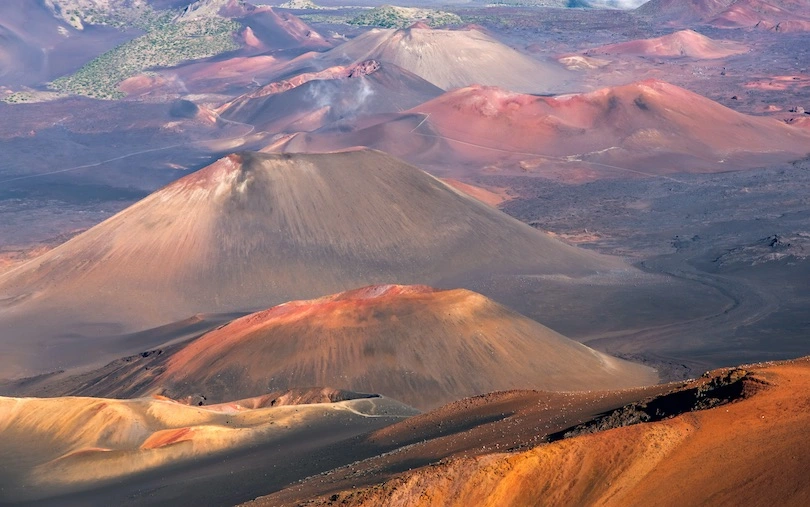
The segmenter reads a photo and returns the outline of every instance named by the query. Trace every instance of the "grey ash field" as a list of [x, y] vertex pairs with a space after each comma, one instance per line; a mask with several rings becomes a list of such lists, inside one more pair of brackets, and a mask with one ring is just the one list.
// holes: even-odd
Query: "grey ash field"
[[551, 505], [758, 503], [808, 505], [810, 487], [799, 472], [810, 468], [810, 282], [810, 0], [552, 1], [491, 6], [477, 1], [375, 8], [374, 2], [295, 1], [273, 6], [233, 0], [10, 0], [0, 4], [0, 505]]

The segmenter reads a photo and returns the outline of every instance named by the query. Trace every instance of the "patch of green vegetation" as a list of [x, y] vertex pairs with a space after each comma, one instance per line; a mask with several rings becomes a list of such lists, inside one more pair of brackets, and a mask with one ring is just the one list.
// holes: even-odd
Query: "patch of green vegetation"
[[432, 27], [461, 24], [463, 20], [457, 15], [452, 13], [427, 9], [408, 8], [388, 5], [384, 5], [367, 11], [348, 21], [348, 24], [363, 26], [370, 26], [386, 28], [404, 28], [418, 21], [422, 21]]
[[154, 24], [148, 33], [121, 45], [99, 56], [71, 75], [60, 78], [51, 83], [51, 88], [63, 92], [110, 100], [121, 98], [125, 95], [117, 88], [120, 82], [149, 68], [174, 66], [184, 61], [210, 57], [239, 47], [232, 35], [241, 27], [238, 23], [231, 20], [216, 17], [192, 19], [184, 21]]

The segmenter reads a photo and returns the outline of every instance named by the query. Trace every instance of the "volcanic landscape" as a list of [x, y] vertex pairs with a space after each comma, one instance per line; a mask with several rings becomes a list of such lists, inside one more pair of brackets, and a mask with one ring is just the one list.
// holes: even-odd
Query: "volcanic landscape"
[[0, 3], [0, 505], [500, 506], [505, 505], [810, 505], [810, 429], [810, 0], [535, 0], [512, 2], [409, 0], [399, 5], [331, 0], [5, 0]]

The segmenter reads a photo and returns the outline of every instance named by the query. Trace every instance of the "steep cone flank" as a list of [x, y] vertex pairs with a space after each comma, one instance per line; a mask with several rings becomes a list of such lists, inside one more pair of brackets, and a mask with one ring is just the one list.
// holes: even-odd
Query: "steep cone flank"
[[457, 191], [431, 176], [383, 153], [359, 149], [351, 152], [305, 155], [240, 154], [227, 157], [168, 186], [50, 252], [0, 277], [0, 326], [7, 330], [0, 342], [0, 366], [8, 373], [20, 368], [68, 367], [84, 361], [90, 348], [110, 359], [142, 350], [151, 345], [95, 340], [91, 338], [150, 328], [203, 312], [218, 313], [255, 309], [291, 300], [315, 297], [375, 283], [424, 283], [441, 286], [445, 279], [457, 284], [483, 277], [517, 272], [574, 276], [626, 268], [622, 262], [567, 245]]
[[371, 59], [396, 65], [445, 90], [476, 84], [500, 86], [528, 93], [544, 93], [561, 92], [569, 73], [555, 62], [542, 62], [518, 52], [476, 29], [460, 30], [440, 30], [409, 28], [400, 30], [372, 30], [357, 37], [324, 54], [319, 59], [329, 65], [343, 64]]
[[[96, 488], [114, 480], [119, 488], [131, 476], [144, 472], [192, 467], [213, 456], [237, 462], [254, 448], [264, 453], [263, 463], [280, 458], [278, 465], [295, 454], [295, 443], [313, 441], [326, 445], [391, 423], [417, 412], [411, 408], [388, 398], [329, 390], [313, 389], [311, 394], [304, 392], [291, 393], [292, 397], [309, 401], [323, 398], [319, 393], [337, 397], [335, 402], [287, 406], [267, 406], [262, 399], [248, 400], [207, 407], [188, 406], [168, 400], [151, 399], [119, 400], [96, 398], [0, 398], [0, 456], [0, 489], [4, 503], [39, 500], [70, 492]], [[217, 472], [208, 470], [209, 477], [219, 478]], [[92, 504], [105, 502], [96, 498]]]
[[734, 42], [722, 41], [716, 41], [694, 31], [690, 30], [683, 30], [657, 38], [632, 41], [599, 47], [588, 51], [587, 55], [612, 54], [622, 54], [664, 57], [688, 57], [698, 59], [718, 59], [746, 52], [745, 46]]
[[144, 390], [164, 389], [169, 397], [203, 396], [213, 402], [256, 395], [267, 391], [314, 385], [340, 385], [348, 389], [380, 393], [424, 410], [467, 396], [503, 389], [524, 388], [567, 390], [626, 387], [655, 383], [658, 378], [651, 369], [609, 357], [571, 340], [476, 293], [465, 290], [438, 291], [422, 286], [374, 286], [314, 300], [290, 302], [234, 321], [191, 342], [166, 360], [165, 369]]

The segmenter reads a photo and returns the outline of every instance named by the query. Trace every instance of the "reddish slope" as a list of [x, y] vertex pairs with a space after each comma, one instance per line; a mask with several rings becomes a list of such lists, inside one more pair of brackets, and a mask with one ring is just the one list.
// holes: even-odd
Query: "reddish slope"
[[[729, 386], [734, 402], [703, 410], [687, 412], [661, 421], [628, 426], [567, 439], [518, 453], [494, 453], [478, 457], [451, 460], [404, 474], [379, 486], [340, 492], [334, 491], [306, 505], [327, 505], [330, 501], [349, 506], [398, 506], [535, 505], [541, 498], [544, 505], [721, 505], [744, 504], [807, 505], [810, 500], [810, 484], [806, 480], [806, 472], [810, 467], [810, 441], [805, 437], [810, 424], [810, 359], [782, 363], [761, 365], [741, 370], [721, 371], [694, 384], [705, 389], [739, 378]], [[282, 493], [255, 501], [251, 505], [273, 505]], [[693, 394], [683, 400], [696, 400]]]
[[[628, 159], [655, 152], [688, 155], [703, 159], [708, 167], [717, 167], [719, 159], [751, 154], [784, 151], [787, 157], [802, 156], [808, 151], [808, 139], [804, 134], [773, 119], [746, 116], [684, 89], [659, 81], [646, 81], [584, 94], [548, 98], [514, 94], [491, 88], [466, 88], [445, 95], [414, 110], [431, 115], [428, 122], [445, 135], [467, 141], [523, 151], [563, 156], [609, 150], [622, 151]], [[677, 169], [677, 165], [656, 169], [662, 172]]]
[[365, 145], [396, 152], [410, 150], [413, 161], [430, 166], [488, 165], [542, 173], [546, 169], [575, 171], [585, 168], [603, 175], [635, 176], [695, 172], [725, 171], [802, 158], [810, 151], [810, 138], [805, 130], [787, 125], [775, 119], [743, 115], [699, 95], [660, 81], [651, 80], [582, 94], [546, 97], [519, 94], [492, 87], [469, 87], [447, 93], [406, 113], [350, 132], [322, 132], [290, 139], [282, 149], [297, 151], [339, 148], [343, 146]]
[[717, 59], [747, 52], [745, 46], [734, 42], [713, 40], [692, 30], [683, 30], [662, 37], [632, 41], [605, 46], [586, 51], [587, 55], [613, 54], [624, 55], [638, 55], [656, 57], [687, 57], [697, 59]]
[[172, 399], [199, 395], [212, 402], [255, 395], [263, 392], [336, 382], [349, 389], [380, 393], [424, 410], [467, 396], [503, 389], [528, 388], [551, 390], [573, 390], [628, 387], [656, 383], [657, 377], [652, 370], [601, 354], [567, 338], [480, 295], [466, 290], [437, 291], [423, 286], [374, 286], [309, 301], [294, 301], [234, 321], [191, 342], [167, 358], [161, 373], [140, 388], [142, 393], [163, 389]]

